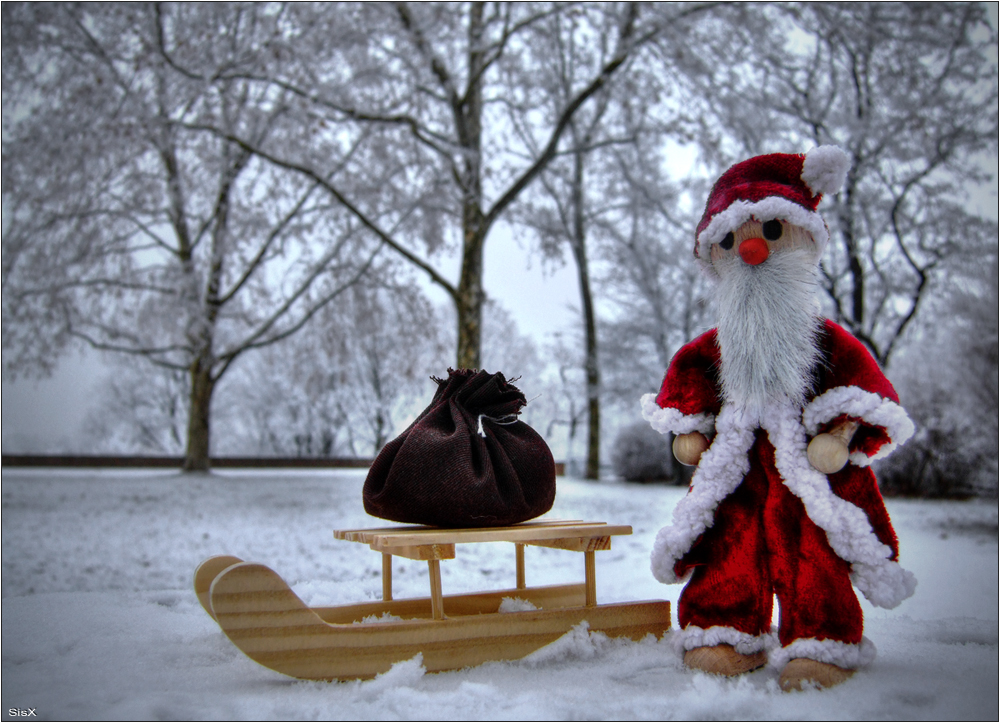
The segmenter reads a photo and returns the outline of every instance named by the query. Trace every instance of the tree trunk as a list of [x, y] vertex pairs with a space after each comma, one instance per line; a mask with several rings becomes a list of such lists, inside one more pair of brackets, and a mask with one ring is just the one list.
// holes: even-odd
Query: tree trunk
[[588, 435], [585, 479], [596, 480], [600, 479], [600, 374], [595, 314], [589, 276], [589, 268], [586, 246], [586, 231], [584, 215], [584, 174], [585, 152], [578, 144], [574, 156], [574, 173], [572, 191], [573, 230], [571, 245], [577, 268], [585, 330], [585, 354], [586, 389], [588, 408]]
[[191, 385], [186, 453], [182, 469], [186, 472], [207, 471], [210, 466], [210, 404], [215, 382], [211, 374], [211, 365], [200, 358], [191, 365], [190, 378]]
[[[850, 331], [868, 347], [879, 364], [885, 366], [887, 360], [874, 337], [874, 324], [868, 329], [866, 297], [866, 282], [865, 271], [861, 258], [861, 249], [856, 235], [853, 220], [860, 214], [854, 210], [853, 199], [855, 189], [854, 170], [853, 165], [843, 191], [844, 200], [839, 211], [840, 232], [843, 239], [845, 251], [847, 256], [851, 287], [850, 292], [850, 317], [843, 320]], [[836, 300], [836, 296], [832, 287], [827, 292]]]
[[482, 210], [482, 168], [481, 145], [482, 123], [482, 68], [484, 61], [482, 49], [483, 17], [483, 3], [472, 3], [469, 13], [469, 42], [468, 63], [469, 85], [463, 102], [454, 108], [459, 138], [465, 151], [463, 172], [461, 181], [462, 191], [463, 256], [456, 303], [458, 329], [457, 360], [458, 368], [478, 369], [481, 365], [481, 343], [482, 309], [485, 298], [482, 284], [483, 262], [483, 249], [486, 231], [484, 214]]
[[466, 229], [466, 242], [463, 250], [462, 269], [458, 287], [456, 304], [458, 327], [457, 364], [458, 368], [477, 369], [481, 367], [481, 343], [482, 309], [485, 297], [482, 285], [483, 255], [483, 239], [469, 229]]

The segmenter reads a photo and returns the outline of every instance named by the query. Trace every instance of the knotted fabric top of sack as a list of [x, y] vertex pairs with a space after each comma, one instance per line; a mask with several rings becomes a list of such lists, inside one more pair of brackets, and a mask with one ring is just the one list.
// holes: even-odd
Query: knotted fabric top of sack
[[434, 379], [439, 385], [431, 403], [405, 432], [385, 446], [374, 461], [364, 487], [364, 502], [367, 513], [395, 521], [450, 527], [508, 526], [537, 516], [551, 509], [555, 494], [555, 465], [550, 451], [541, 436], [516, 416], [527, 403], [525, 395], [500, 373], [450, 369], [447, 379]]
[[452, 398], [468, 412], [477, 417], [476, 433], [485, 438], [483, 419], [501, 425], [511, 424], [516, 421], [521, 409], [528, 404], [525, 395], [499, 372], [494, 374], [483, 371], [466, 370], [456, 371], [449, 369], [448, 379], [433, 378], [439, 387], [431, 406], [440, 400]]

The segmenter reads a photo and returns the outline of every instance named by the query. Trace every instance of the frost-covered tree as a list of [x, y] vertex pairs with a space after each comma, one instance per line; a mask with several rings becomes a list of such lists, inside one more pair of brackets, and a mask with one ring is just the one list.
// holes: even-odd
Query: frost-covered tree
[[439, 313], [427, 301], [415, 285], [395, 284], [357, 285], [319, 312], [313, 330], [262, 352], [263, 363], [250, 359], [235, 371], [220, 392], [227, 411], [219, 423], [225, 446], [235, 454], [245, 454], [252, 450], [278, 456], [319, 457], [341, 456], [372, 457], [400, 428], [405, 417], [417, 413], [428, 400], [434, 386], [429, 377], [440, 374], [447, 368], [448, 346]]
[[[532, 31], [555, 15], [579, 16], [585, 24], [589, 16], [578, 4], [504, 3], [465, 3], [295, 5], [289, 13], [290, 32], [285, 43], [274, 51], [283, 61], [267, 70], [243, 75], [265, 87], [293, 94], [312, 117], [317, 130], [304, 135], [303, 141], [324, 137], [321, 127], [334, 126], [359, 139], [365, 160], [376, 158], [385, 172], [378, 183], [362, 184], [329, 178], [330, 159], [309, 142], [290, 153], [218, 127], [216, 132], [273, 163], [320, 184], [343, 207], [448, 294], [456, 309], [458, 367], [480, 367], [483, 304], [483, 256], [486, 241], [496, 222], [553, 158], [576, 112], [615, 77], [632, 54], [659, 31], [655, 22], [641, 23], [639, 4], [604, 5], [596, 15], [599, 23], [580, 35], [588, 38], [596, 61], [577, 77], [553, 114], [545, 90], [536, 81], [544, 36]], [[460, 257], [458, 281], [451, 281], [434, 256], [444, 248]], [[510, 131], [509, 108], [515, 107], [533, 137], [528, 147]], [[354, 168], [364, 175], [371, 167], [359, 161]]]
[[89, 451], [98, 454], [144, 454], [176, 456], [182, 454], [185, 447], [187, 420], [187, 409], [190, 397], [188, 376], [181, 370], [152, 368], [143, 361], [121, 355], [109, 365], [109, 371], [97, 388], [96, 400], [88, 414], [83, 441]]
[[932, 303], [937, 321], [919, 326], [903, 346], [894, 368], [894, 381], [917, 428], [914, 438], [878, 468], [881, 483], [886, 492], [918, 496], [997, 496], [998, 470], [998, 407], [998, 379], [998, 321], [998, 265], [995, 255], [992, 261], [950, 265], [949, 271], [961, 281]]
[[[302, 123], [280, 89], [240, 80], [273, 59], [271, 46], [287, 37], [284, 11], [279, 6], [200, 4], [180, 5], [4, 4], [3, 9], [3, 339], [5, 372], [16, 374], [44, 372], [62, 349], [74, 341], [147, 360], [155, 366], [189, 375], [185, 470], [206, 469], [210, 450], [210, 412], [214, 389], [235, 360], [250, 350], [279, 342], [304, 327], [313, 315], [369, 271], [379, 248], [356, 220], [318, 191], [318, 181], [278, 170], [231, 141], [191, 127], [210, 126], [259, 143], [294, 144]], [[323, 178], [329, 182], [354, 149], [355, 139], [341, 137], [325, 146], [332, 161]]]
[[866, 344], [885, 366], [927, 299], [945, 259], [971, 246], [986, 249], [996, 238], [996, 225], [983, 220], [967, 201], [971, 190], [992, 180], [983, 160], [997, 157], [997, 37], [982, 3], [818, 3], [762, 8], [734, 31], [751, 50], [746, 61], [705, 74], [702, 87], [714, 97], [715, 118], [732, 134], [727, 151], [740, 157], [761, 152], [800, 150], [819, 144], [837, 144], [849, 154], [852, 164], [843, 191], [826, 201], [832, 241], [821, 267], [832, 316]]
[[[545, 193], [526, 196], [518, 211], [519, 220], [535, 232], [544, 256], [561, 258], [565, 247], [569, 248], [576, 269], [583, 329], [582, 365], [585, 380], [583, 393], [587, 418], [587, 449], [585, 479], [600, 479], [600, 402], [601, 386], [596, 314], [590, 278], [590, 257], [588, 253], [588, 214], [586, 166], [588, 158], [602, 130], [601, 121], [607, 112], [611, 96], [609, 87], [598, 92], [590, 106], [577, 112], [570, 121], [560, 151], [539, 177], [537, 184]], [[585, 18], [585, 13], [599, 15], [601, 11], [593, 7], [573, 15], [554, 15], [532, 28], [546, 41], [538, 44], [538, 81], [546, 88], [550, 114], [556, 113], [570, 101], [579, 76], [593, 73], [592, 67], [602, 60], [595, 50], [607, 44], [607, 36], [597, 44], [579, 36], [594, 29], [606, 36], [609, 29], [597, 17]], [[524, 108], [515, 96], [507, 104], [511, 124], [533, 156], [539, 153]], [[569, 415], [570, 440], [575, 437], [578, 415], [571, 409]], [[560, 378], [565, 382], [569, 371], [561, 367]]]
[[[689, 106], [679, 95], [687, 69], [677, 50], [691, 54], [699, 23], [717, 9], [710, 5], [693, 3], [657, 6], [647, 9], [646, 22], [661, 29], [649, 43], [635, 51], [615, 82], [602, 89], [570, 121], [555, 158], [540, 175], [537, 185], [545, 192], [527, 195], [518, 205], [517, 220], [532, 230], [544, 257], [561, 261], [567, 248], [578, 278], [583, 347], [581, 355], [587, 423], [586, 479], [598, 479], [600, 475], [602, 376], [594, 270], [608, 253], [603, 247], [620, 241], [623, 227], [628, 225], [628, 209], [647, 189], [635, 183], [634, 161], [645, 167], [667, 160], [658, 152], [663, 145], [687, 135], [691, 122], [681, 121]], [[567, 104], [580, 78], [591, 74], [602, 59], [598, 49], [611, 45], [610, 26], [600, 21], [604, 8], [590, 5], [573, 14], [552, 16], [531, 30], [545, 39], [538, 44], [537, 83], [546, 89], [551, 115]], [[539, 154], [522, 107], [512, 100], [507, 103], [511, 125], [533, 155]], [[661, 308], [659, 312], [668, 316], [674, 309]], [[661, 334], [674, 325], [664, 324]], [[613, 355], [622, 349], [614, 344]]]

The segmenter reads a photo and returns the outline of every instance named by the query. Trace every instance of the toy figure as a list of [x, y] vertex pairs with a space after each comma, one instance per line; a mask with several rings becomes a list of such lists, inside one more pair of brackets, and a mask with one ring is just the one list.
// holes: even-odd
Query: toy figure
[[[677, 645], [689, 667], [732, 676], [770, 664], [781, 672], [782, 689], [799, 689], [805, 680], [824, 688], [841, 682], [875, 658], [875, 646], [862, 635], [863, 615], [852, 583], [876, 606], [892, 608], [914, 593], [914, 576], [899, 566], [897, 541], [870, 465], [910, 437], [914, 429], [888, 380], [862, 344], [842, 328], [819, 315], [816, 268], [830, 235], [817, 209], [823, 193], [837, 193], [846, 177], [850, 161], [840, 149], [824, 145], [804, 155], [774, 154], [755, 157], [733, 166], [715, 183], [696, 233], [695, 255], [713, 278], [719, 325], [682, 348], [673, 358], [659, 393], [642, 397], [643, 415], [660, 434], [675, 433], [674, 452], [680, 462], [696, 466], [689, 492], [674, 509], [673, 524], [659, 531], [652, 554], [652, 574], [663, 583], [688, 582], [679, 600]], [[773, 595], [781, 608], [776, 642], [771, 629]]]

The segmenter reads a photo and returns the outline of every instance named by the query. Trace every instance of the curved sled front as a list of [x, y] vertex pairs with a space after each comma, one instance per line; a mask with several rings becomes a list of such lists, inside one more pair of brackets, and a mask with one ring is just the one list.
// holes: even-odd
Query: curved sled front
[[[459, 669], [493, 660], [516, 660], [550, 643], [586, 619], [591, 629], [615, 637], [641, 638], [650, 632], [658, 636], [670, 628], [669, 604], [661, 601], [503, 613], [460, 614], [442, 619], [413, 619], [374, 623], [326, 623], [319, 613], [334, 614], [337, 608], [313, 610], [306, 606], [277, 574], [262, 564], [241, 563], [226, 567], [211, 584], [210, 604], [218, 623], [230, 640], [253, 660], [273, 670], [297, 678], [322, 680], [368, 678], [388, 670], [392, 664], [422, 654], [424, 667], [430, 672]], [[445, 597], [445, 611], [475, 610], [478, 597], [481, 607], [498, 604], [500, 592], [478, 595]], [[412, 605], [421, 601], [394, 601], [381, 606], [386, 613], [405, 603]], [[528, 590], [508, 591], [523, 598], [533, 597]], [[583, 586], [554, 586], [562, 594], [570, 594], [563, 589]]]
[[215, 616], [210, 603], [210, 592], [211, 584], [218, 575], [229, 566], [244, 562], [241, 558], [225, 555], [217, 555], [209, 558], [202, 562], [196, 570], [194, 578], [194, 586], [196, 594], [202, 606], [214, 620]]

